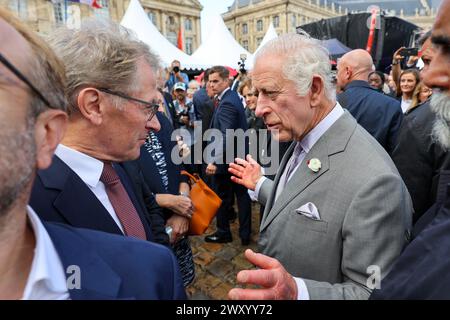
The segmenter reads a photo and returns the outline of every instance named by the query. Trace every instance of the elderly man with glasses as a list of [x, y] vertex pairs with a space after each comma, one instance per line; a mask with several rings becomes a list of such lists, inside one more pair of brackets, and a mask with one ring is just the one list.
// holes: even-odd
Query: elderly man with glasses
[[42, 40], [4, 9], [0, 8], [0, 218], [0, 299], [166, 299], [186, 299], [175, 259], [167, 248], [148, 242], [96, 231], [72, 228], [64, 225], [40, 221], [32, 207], [27, 205], [37, 168], [43, 170], [51, 164], [54, 150], [64, 134], [67, 123], [67, 102], [64, 95], [65, 85], [65, 71], [62, 63]]
[[155, 72], [159, 65], [159, 61], [146, 45], [135, 39], [119, 26], [113, 23], [88, 20], [76, 31], [65, 29], [58, 30], [51, 37], [51, 44], [57, 54], [65, 64], [67, 75], [66, 93], [69, 105], [69, 120], [67, 132], [56, 150], [52, 164], [48, 169], [39, 171], [33, 188], [30, 203], [43, 220], [65, 223], [77, 227], [99, 230], [115, 234], [124, 235], [168, 245], [169, 240], [165, 231], [163, 213], [155, 203], [154, 197], [144, 184], [130, 179], [120, 163], [138, 158], [140, 154], [140, 147], [145, 143], [149, 130], [159, 131], [160, 125], [155, 115], [158, 107]]

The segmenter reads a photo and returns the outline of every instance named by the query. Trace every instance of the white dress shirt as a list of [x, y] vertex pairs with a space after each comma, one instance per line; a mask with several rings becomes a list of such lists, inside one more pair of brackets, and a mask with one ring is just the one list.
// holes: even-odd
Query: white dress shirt
[[[337, 101], [335, 106], [330, 113], [315, 126], [303, 139], [299, 142], [303, 150], [299, 155], [300, 160], [294, 169], [286, 182], [290, 180], [297, 170], [308, 153], [326, 131], [344, 114], [344, 110]], [[300, 278], [294, 278], [298, 288], [298, 300], [309, 300], [309, 294], [305, 282]], [[255, 192], [256, 196], [258, 196], [262, 185], [267, 178], [263, 176], [258, 181], [256, 185]], [[280, 182], [284, 182], [286, 178], [287, 169], [293, 160], [291, 156], [286, 165], [283, 173], [279, 180]], [[284, 187], [285, 183], [279, 183], [276, 191], [275, 202], [281, 193]]]
[[104, 184], [100, 180], [103, 169], [103, 162], [66, 146], [59, 144], [55, 152], [55, 153], [65, 164], [71, 168], [90, 189], [106, 209], [122, 232], [123, 234], [124, 232], [122, 225], [108, 197]]
[[67, 287], [66, 278], [63, 265], [48, 233], [38, 217], [31, 207], [27, 207], [28, 218], [34, 233], [36, 241], [36, 245], [30, 273], [27, 280], [22, 300], [66, 300], [70, 299]]

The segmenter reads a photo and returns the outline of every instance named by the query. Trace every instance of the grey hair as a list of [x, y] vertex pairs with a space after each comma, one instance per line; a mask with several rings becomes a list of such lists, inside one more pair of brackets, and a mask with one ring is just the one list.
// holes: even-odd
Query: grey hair
[[[70, 30], [64, 27], [56, 30], [48, 39], [58, 56], [65, 62], [67, 80], [66, 93], [69, 104], [69, 113], [77, 110], [77, 97], [81, 89], [88, 87], [104, 88], [125, 93], [131, 94], [137, 90], [136, 72], [138, 59], [144, 58], [151, 68], [156, 72], [160, 66], [159, 58], [153, 53], [147, 45], [137, 39], [130, 31], [111, 21], [86, 19], [78, 30]], [[118, 97], [111, 97], [117, 106]]]
[[300, 96], [306, 95], [312, 84], [313, 75], [318, 75], [323, 79], [324, 85], [324, 89], [326, 97], [331, 100], [335, 100], [335, 90], [332, 82], [331, 65], [329, 57], [329, 53], [327, 49], [321, 45], [319, 41], [309, 36], [306, 32], [302, 31], [301, 33], [290, 33], [282, 35], [270, 41], [263, 47], [259, 50], [255, 57], [255, 63], [259, 59], [268, 54], [276, 54], [274, 55], [285, 57], [285, 63], [282, 70], [285, 78], [292, 81], [296, 84], [297, 92]]

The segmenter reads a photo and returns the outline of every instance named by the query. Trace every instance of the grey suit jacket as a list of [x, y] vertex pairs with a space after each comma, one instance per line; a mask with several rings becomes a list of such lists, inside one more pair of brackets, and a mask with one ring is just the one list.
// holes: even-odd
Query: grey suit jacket
[[[372, 272], [369, 266], [379, 266], [381, 278], [386, 275], [408, 240], [413, 208], [409, 194], [399, 174], [389, 156], [373, 137], [363, 129], [346, 110], [343, 115], [330, 127], [311, 149], [276, 201], [274, 201], [276, 187], [294, 148], [294, 143], [286, 153], [274, 181], [266, 180], [261, 187], [258, 196], [260, 202], [266, 206], [260, 229], [260, 239], [259, 243], [262, 253], [278, 259], [291, 274], [304, 279], [311, 299], [367, 299], [371, 291], [367, 284]], [[294, 210], [311, 201], [318, 209], [321, 220], [312, 220]], [[307, 159], [318, 158], [323, 166], [316, 174], [307, 167]]]

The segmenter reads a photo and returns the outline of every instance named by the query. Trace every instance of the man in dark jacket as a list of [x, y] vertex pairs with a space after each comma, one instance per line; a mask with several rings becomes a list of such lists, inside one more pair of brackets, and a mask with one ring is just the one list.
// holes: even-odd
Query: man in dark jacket
[[[413, 224], [436, 202], [437, 193], [437, 189], [443, 168], [449, 168], [450, 162], [449, 154], [432, 136], [433, 125], [436, 119], [436, 114], [430, 109], [430, 100], [427, 101], [413, 109], [405, 115], [398, 137], [398, 144], [392, 153], [392, 158], [398, 169], [411, 195], [414, 207]], [[424, 68], [421, 73], [425, 72], [433, 58], [434, 52], [430, 37], [432, 32], [428, 32], [420, 41], [422, 48], [422, 54], [421, 58], [424, 63]]]
[[384, 148], [390, 155], [396, 144], [397, 136], [403, 117], [399, 102], [396, 100], [378, 92], [369, 86], [368, 81], [368, 76], [372, 69], [373, 62], [370, 54], [363, 50], [358, 49], [345, 54], [339, 61], [337, 68], [337, 85], [343, 92], [337, 96], [338, 102], [352, 114], [361, 126], [369, 132]]
[[[447, 165], [439, 180], [436, 203], [420, 218], [415, 227], [416, 237], [400, 256], [390, 272], [381, 282], [380, 289], [373, 292], [371, 299], [450, 299], [450, 278], [448, 270], [450, 263], [450, 184], [450, 169]], [[450, 0], [444, 0], [437, 15], [432, 33], [431, 40], [436, 49], [433, 59], [423, 74], [423, 80], [427, 86], [436, 90], [432, 97], [430, 105], [432, 111], [436, 113], [436, 120], [432, 130], [435, 137], [446, 151], [450, 148], [450, 50], [450, 21], [448, 17], [450, 13]]]
[[[228, 166], [227, 161], [232, 162], [237, 155], [238, 145], [234, 133], [237, 129], [247, 130], [247, 124], [243, 105], [237, 93], [229, 88], [228, 83], [229, 72], [224, 66], [216, 66], [211, 69], [209, 76], [209, 85], [218, 102], [212, 117], [210, 128], [219, 130], [221, 135], [222, 141], [218, 143], [214, 140], [214, 152], [213, 156], [208, 163], [206, 170], [206, 174], [213, 176], [213, 183], [219, 196], [222, 200], [222, 204], [217, 213], [217, 229], [216, 233], [206, 236], [205, 241], [223, 243], [232, 241], [229, 223], [229, 210], [234, 200], [234, 195], [236, 195], [238, 207], [239, 225], [239, 233], [242, 245], [248, 245], [250, 241], [251, 229], [251, 201], [246, 188], [240, 185], [231, 182], [231, 176], [228, 172]], [[231, 139], [235, 140], [234, 150], [231, 148], [226, 148]], [[243, 151], [244, 155], [248, 149], [248, 140]]]

